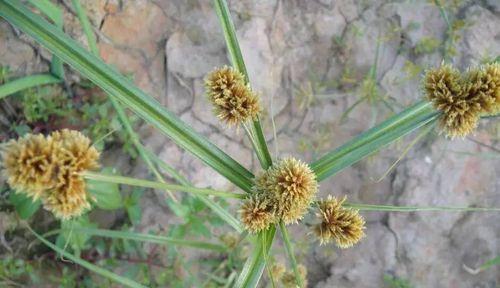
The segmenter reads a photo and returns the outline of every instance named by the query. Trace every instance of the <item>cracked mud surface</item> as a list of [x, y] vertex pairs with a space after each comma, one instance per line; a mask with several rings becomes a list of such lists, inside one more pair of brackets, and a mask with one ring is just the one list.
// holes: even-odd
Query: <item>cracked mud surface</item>
[[[246, 0], [229, 2], [252, 85], [260, 94], [265, 107], [263, 123], [270, 149], [274, 155], [275, 146], [270, 115], [275, 115], [279, 156], [292, 155], [310, 161], [391, 115], [391, 110], [380, 102], [363, 101], [342, 120], [343, 113], [359, 100], [363, 92], [359, 85], [375, 62], [377, 41], [380, 45], [376, 73], [379, 93], [397, 111], [421, 98], [419, 85], [422, 69], [439, 65], [444, 57], [441, 47], [422, 53], [422, 41], [433, 39], [441, 43], [446, 39], [446, 26], [437, 7], [423, 1], [327, 1]], [[223, 128], [212, 114], [204, 95], [203, 76], [215, 67], [229, 63], [221, 30], [209, 1], [125, 0], [89, 0], [84, 2], [99, 37], [99, 46], [103, 59], [127, 75], [132, 75], [135, 83], [245, 166], [258, 172], [258, 162], [242, 132]], [[383, 275], [391, 275], [407, 279], [416, 287], [498, 287], [500, 283], [500, 265], [475, 274], [471, 272], [486, 261], [500, 255], [500, 217], [498, 213], [425, 212], [412, 213], [392, 213], [366, 212], [367, 236], [358, 246], [345, 250], [311, 244], [312, 238], [299, 226], [290, 228], [298, 243], [299, 260], [307, 264], [310, 287], [384, 287]], [[485, 158], [464, 153], [498, 153], [500, 130], [498, 120], [483, 121], [475, 133], [465, 139], [447, 140], [437, 135], [428, 136], [418, 143], [383, 180], [376, 182], [400, 155], [413, 136], [393, 145], [345, 170], [321, 184], [321, 195], [347, 195], [351, 201], [374, 204], [437, 206], [473, 206], [500, 207], [500, 161], [496, 158]], [[463, 1], [454, 12], [455, 17], [466, 22], [454, 47], [453, 63], [462, 69], [500, 55], [500, 6], [497, 1]], [[233, 188], [226, 180], [180, 149], [146, 124], [140, 132], [145, 143], [197, 185], [226, 189]], [[9, 66], [18, 76], [46, 70], [50, 54], [0, 20], [0, 64]], [[144, 200], [144, 216], [140, 226], [144, 231], [163, 228], [173, 221], [164, 205], [158, 204], [159, 194]], [[85, 39], [73, 15], [66, 10], [65, 31], [84, 44]], [[124, 172], [139, 176], [144, 174], [144, 167], [130, 167], [123, 163]], [[306, 98], [310, 89], [320, 96]], [[70, 0], [63, 3], [69, 9]]]

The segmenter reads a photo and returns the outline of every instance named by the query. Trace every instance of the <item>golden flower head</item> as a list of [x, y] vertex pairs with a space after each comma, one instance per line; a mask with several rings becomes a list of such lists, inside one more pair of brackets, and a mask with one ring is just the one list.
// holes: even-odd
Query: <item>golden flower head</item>
[[218, 118], [229, 125], [235, 125], [243, 123], [252, 119], [256, 118], [260, 110], [260, 105], [258, 96], [244, 83], [243, 75], [234, 69], [229, 67], [224, 67], [211, 72], [208, 76], [205, 82], [208, 98], [214, 107], [214, 112]]
[[270, 225], [276, 221], [275, 217], [273, 213], [268, 199], [258, 195], [252, 196], [244, 202], [240, 210], [240, 214], [242, 222], [247, 230], [254, 233], [267, 229]]
[[313, 200], [318, 190], [318, 184], [314, 173], [307, 164], [292, 157], [288, 157], [280, 161], [271, 167], [267, 172], [266, 190], [273, 202], [275, 214], [287, 224], [296, 222], [303, 217]]
[[7, 183], [15, 190], [25, 193], [34, 199], [38, 199], [44, 190], [55, 186], [56, 182], [54, 176], [57, 171], [57, 155], [53, 151], [58, 149], [58, 143], [54, 142], [52, 138], [41, 135], [28, 134], [17, 140], [12, 140], [4, 144], [1, 155], [2, 159], [3, 173], [7, 178]]
[[65, 129], [47, 136], [29, 134], [22, 138], [7, 143], [2, 154], [4, 170], [10, 186], [21, 193], [25, 193], [35, 199], [41, 198], [45, 208], [53, 213], [57, 218], [66, 219], [81, 215], [86, 209], [90, 208], [90, 197], [87, 193], [84, 179], [78, 174], [86, 170], [98, 168], [99, 152], [91, 144], [90, 140], [79, 132]]
[[[294, 271], [288, 271], [283, 274], [281, 281], [283, 285], [283, 287], [288, 288], [294, 288], [298, 287], [297, 282]], [[307, 287], [307, 270], [305, 266], [300, 264], [299, 264], [297, 268], [300, 276], [302, 280], [303, 287], [299, 287], [302, 288]]]
[[280, 262], [276, 262], [278, 263], [273, 263], [273, 264], [270, 269], [270, 272], [274, 280], [280, 280], [283, 276], [286, 270], [286, 267]]
[[344, 207], [342, 205], [345, 201], [345, 197], [341, 200], [336, 199], [335, 197], [329, 196], [327, 199], [319, 202], [319, 212], [316, 214], [321, 222], [314, 227], [314, 232], [319, 239], [321, 244], [328, 243], [334, 240], [339, 248], [347, 248], [352, 246], [357, 243], [360, 239], [364, 237], [364, 229], [365, 222], [363, 218], [357, 210]]
[[440, 123], [442, 129], [448, 137], [463, 137], [470, 133], [477, 125], [479, 119], [481, 106], [469, 96], [467, 86], [462, 79], [459, 71], [450, 65], [442, 65], [441, 67], [427, 71], [424, 82], [424, 87], [427, 99], [432, 102], [434, 107], [442, 112]]
[[500, 63], [495, 63], [493, 64], [487, 64], [477, 69], [472, 69], [466, 74], [467, 84], [467, 89], [468, 97], [479, 104], [482, 113], [492, 114], [500, 111]]

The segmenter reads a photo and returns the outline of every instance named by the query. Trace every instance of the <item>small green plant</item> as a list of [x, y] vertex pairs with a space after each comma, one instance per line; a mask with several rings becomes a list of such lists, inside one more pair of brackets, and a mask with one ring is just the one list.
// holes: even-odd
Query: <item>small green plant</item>
[[385, 274], [383, 278], [384, 283], [387, 288], [411, 288], [413, 287], [408, 280], [387, 274]]

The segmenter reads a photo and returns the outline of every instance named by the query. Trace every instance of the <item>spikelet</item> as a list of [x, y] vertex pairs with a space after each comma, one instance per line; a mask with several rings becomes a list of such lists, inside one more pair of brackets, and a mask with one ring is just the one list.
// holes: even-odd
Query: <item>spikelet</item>
[[347, 248], [352, 246], [358, 242], [364, 237], [364, 228], [365, 222], [363, 218], [357, 210], [346, 208], [342, 206], [346, 199], [345, 196], [342, 200], [338, 200], [334, 197], [329, 196], [327, 199], [318, 203], [319, 209], [317, 216], [321, 222], [314, 227], [314, 232], [319, 239], [321, 244], [329, 243], [334, 240], [339, 248]]
[[278, 262], [279, 263], [273, 263], [273, 264], [270, 269], [270, 272], [274, 280], [277, 281], [281, 279], [286, 271], [286, 269], [284, 265], [282, 263]]
[[266, 190], [270, 193], [269, 197], [273, 200], [275, 214], [286, 224], [294, 223], [301, 219], [306, 212], [313, 200], [317, 192], [318, 186], [315, 175], [308, 165], [301, 161], [291, 157], [287, 157], [275, 164], [268, 172], [269, 174], [266, 183]]
[[[297, 284], [297, 279], [296, 281], [295, 273], [292, 271], [288, 271], [283, 274], [281, 281], [284, 288], [294, 288], [299, 287]], [[302, 288], [307, 287], [307, 270], [305, 266], [299, 264], [297, 268], [300, 276], [301, 277], [303, 286], [299, 288]]]
[[215, 70], [208, 75], [205, 81], [205, 85], [207, 92], [208, 98], [214, 107], [214, 114], [223, 122], [230, 126], [238, 125], [250, 120], [255, 119], [260, 111], [260, 105], [258, 96], [244, 83], [243, 75], [234, 69], [229, 67], [225, 67]]
[[90, 140], [79, 132], [65, 129], [47, 136], [29, 134], [22, 138], [7, 143], [2, 154], [4, 170], [8, 180], [9, 185], [20, 193], [25, 193], [34, 199], [41, 199], [45, 209], [51, 211], [57, 218], [66, 219], [80, 215], [86, 210], [90, 208], [90, 197], [86, 191], [85, 182], [79, 173], [87, 170], [99, 168], [98, 161], [99, 153], [91, 144]]
[[240, 216], [244, 225], [246, 229], [252, 233], [255, 233], [267, 229], [271, 224], [275, 223], [276, 219], [273, 213], [268, 199], [264, 198], [259, 195], [254, 195], [248, 199], [244, 201], [244, 202], [240, 210]]
[[3, 173], [7, 178], [7, 182], [14, 190], [25, 193], [35, 200], [39, 198], [45, 189], [56, 186], [55, 175], [57, 171], [58, 154], [53, 152], [59, 150], [58, 143], [53, 141], [52, 137], [45, 137], [41, 135], [28, 134], [16, 141], [12, 140], [4, 144], [1, 155], [2, 159]]
[[424, 81], [424, 87], [427, 99], [432, 102], [434, 107], [442, 112], [440, 123], [441, 128], [447, 136], [452, 138], [457, 137], [464, 137], [476, 128], [479, 118], [481, 109], [481, 105], [471, 97], [467, 90], [467, 84], [462, 79], [459, 71], [449, 65], [443, 65], [436, 69], [431, 69], [426, 73]]
[[476, 69], [471, 69], [466, 75], [467, 88], [466, 93], [468, 94], [468, 98], [479, 104], [482, 113], [487, 114], [492, 114], [500, 112], [500, 63], [495, 63], [493, 64], [487, 64]]

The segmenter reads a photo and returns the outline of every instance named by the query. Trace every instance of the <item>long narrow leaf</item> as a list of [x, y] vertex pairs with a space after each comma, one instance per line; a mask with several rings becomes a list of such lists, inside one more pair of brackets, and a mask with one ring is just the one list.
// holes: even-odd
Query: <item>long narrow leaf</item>
[[215, 190], [207, 188], [199, 188], [181, 185], [177, 185], [158, 182], [140, 179], [113, 175], [109, 175], [91, 172], [88, 171], [81, 174], [85, 179], [93, 180], [103, 182], [114, 183], [135, 186], [166, 190], [179, 191], [190, 193], [198, 195], [211, 195], [226, 198], [243, 199], [247, 196], [241, 193], [220, 191]]
[[422, 101], [406, 109], [402, 112], [388, 119], [380, 124], [361, 134], [345, 144], [329, 153], [311, 164], [311, 167], [316, 174], [319, 182], [377, 151], [384, 146], [394, 141], [420, 127], [437, 119], [439, 112], [433, 109], [430, 103]]
[[257, 287], [259, 281], [265, 268], [266, 262], [264, 257], [264, 253], [268, 254], [272, 245], [277, 227], [273, 226], [264, 233], [262, 232], [257, 235], [258, 239], [250, 257], [246, 261], [240, 274], [235, 284], [234, 288], [242, 288]]
[[345, 206], [357, 209], [363, 211], [370, 211], [393, 212], [449, 212], [496, 212], [500, 211], [500, 208], [474, 207], [462, 207], [440, 206], [432, 206], [428, 207], [414, 206], [405, 206], [383, 205], [366, 204], [358, 203], [344, 203]]
[[288, 257], [293, 269], [298, 287], [303, 287], [303, 280], [298, 269], [298, 267], [293, 248], [288, 232], [285, 225], [283, 221], [280, 221], [279, 225], [285, 247]]
[[251, 188], [253, 176], [250, 172], [204, 137], [200, 135], [170, 112], [164, 108], [153, 98], [144, 93], [123, 76], [96, 57], [85, 50], [80, 45], [39, 16], [33, 13], [18, 1], [10, 0], [0, 0], [0, 16], [31, 36], [37, 41], [111, 95], [115, 95], [118, 99], [145, 120], [156, 127], [179, 145], [192, 153], [242, 189], [249, 192]]
[[40, 75], [32, 75], [17, 79], [7, 82], [0, 87], [0, 99], [23, 90], [26, 89], [42, 85], [61, 83], [61, 80], [49, 74], [42, 74]]
[[59, 254], [63, 255], [67, 259], [68, 259], [85, 268], [93, 272], [111, 280], [117, 283], [119, 283], [127, 287], [136, 288], [146, 288], [146, 287], [132, 280], [116, 274], [112, 272], [105, 269], [99, 267], [93, 264], [71, 254], [58, 247], [43, 237], [38, 234], [34, 231], [27, 225], [28, 230], [37, 238], [43, 243], [50, 248]]
[[78, 227], [74, 227], [73, 230], [78, 232], [82, 232], [88, 235], [104, 237], [110, 238], [131, 240], [144, 242], [148, 242], [160, 244], [169, 244], [179, 246], [183, 246], [202, 249], [210, 250], [214, 251], [223, 252], [227, 250], [225, 246], [212, 243], [205, 242], [199, 241], [192, 241], [188, 240], [169, 237], [165, 237], [156, 235], [146, 234], [124, 231], [117, 231], [102, 229], [84, 228]]
[[[239, 72], [243, 74], [247, 83], [249, 82], [249, 78], [248, 74], [241, 51], [236, 35], [235, 28], [231, 18], [228, 6], [226, 0], [214, 0], [214, 6], [224, 32], [226, 43], [231, 59], [232, 64]], [[254, 149], [263, 168], [266, 169], [272, 165], [272, 160], [263, 133], [259, 118], [258, 118], [251, 122], [250, 130], [248, 133]]]

